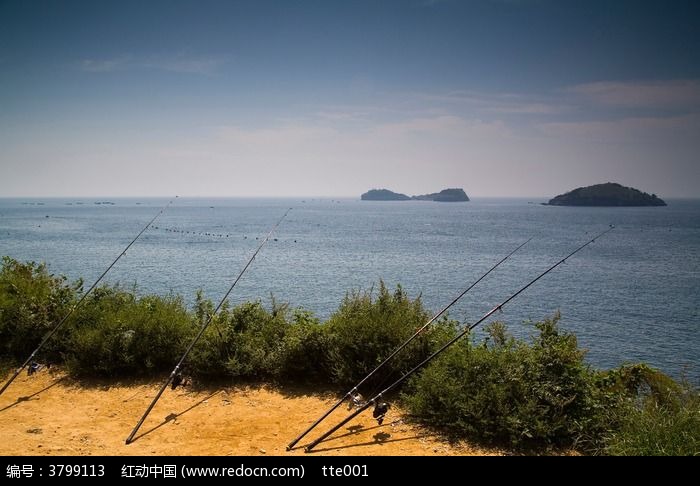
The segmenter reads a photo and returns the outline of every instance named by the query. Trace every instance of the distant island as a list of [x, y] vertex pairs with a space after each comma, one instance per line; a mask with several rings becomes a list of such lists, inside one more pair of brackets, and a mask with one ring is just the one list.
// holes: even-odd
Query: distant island
[[373, 189], [361, 195], [361, 200], [382, 201], [397, 201], [410, 200], [411, 198], [404, 194], [394, 192], [387, 189]]
[[620, 185], [622, 184], [608, 182], [607, 183], [578, 188], [564, 194], [559, 195], [550, 200], [546, 205], [563, 206], [666, 206], [665, 202], [654, 194], [650, 195], [637, 189]]
[[430, 200], [440, 202], [466, 202], [470, 200], [465, 191], [461, 188], [450, 188], [442, 190], [438, 193], [435, 193], [417, 196], [413, 196], [412, 199], [419, 200]]
[[361, 200], [376, 201], [395, 201], [416, 200], [446, 202], [465, 202], [470, 200], [465, 191], [461, 188], [448, 188], [437, 193], [433, 193], [415, 196], [410, 197], [404, 194], [391, 191], [387, 189], [373, 189], [361, 195]]

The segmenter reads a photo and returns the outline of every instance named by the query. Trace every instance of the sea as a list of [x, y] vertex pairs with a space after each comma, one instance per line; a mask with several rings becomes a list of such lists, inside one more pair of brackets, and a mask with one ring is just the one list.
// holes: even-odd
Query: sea
[[[412, 297], [420, 297], [427, 309], [437, 313], [510, 251], [531, 238], [530, 242], [501, 265], [449, 310], [449, 316], [465, 324], [473, 323], [583, 243], [614, 225], [615, 229], [601, 237], [511, 300], [492, 318], [504, 321], [514, 335], [527, 339], [535, 333], [533, 323], [560, 312], [562, 328], [575, 333], [590, 365], [603, 369], [642, 361], [696, 385], [700, 382], [700, 200], [667, 200], [667, 207], [609, 208], [544, 206], [539, 199], [475, 199], [465, 203], [442, 203], [426, 201], [373, 202], [356, 199], [304, 198], [277, 199], [177, 198], [151, 225], [102, 280], [144, 293], [181, 294], [191, 306], [199, 289], [217, 304], [275, 223], [292, 208], [249, 267], [228, 299], [233, 304], [256, 299], [269, 306], [273, 300], [306, 309], [325, 320], [335, 311], [349, 291], [376, 292], [381, 280], [391, 289], [399, 285]], [[24, 261], [45, 262], [52, 273], [66, 275], [71, 281], [83, 277], [87, 289], [168, 201], [155, 198], [0, 198], [0, 254]]]

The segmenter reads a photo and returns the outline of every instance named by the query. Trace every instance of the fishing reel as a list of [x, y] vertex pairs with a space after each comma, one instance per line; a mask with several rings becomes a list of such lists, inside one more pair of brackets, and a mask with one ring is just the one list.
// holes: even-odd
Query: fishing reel
[[183, 386], [183, 387], [187, 385], [187, 382], [181, 370], [178, 370], [174, 375], [172, 379], [171, 385], [171, 389], [174, 390], [179, 386]]
[[28, 377], [29, 376], [31, 376], [37, 372], [42, 368], [42, 365], [34, 361], [33, 361], [28, 365], [27, 370]]
[[373, 417], [378, 421], [378, 425], [382, 425], [385, 416], [389, 409], [391, 405], [386, 402], [376, 402], [375, 407], [373, 411]]
[[366, 402], [365, 403], [364, 397], [358, 392], [356, 391], [350, 395], [350, 398], [348, 404], [348, 410], [351, 410], [353, 408], [359, 408], [363, 406]]

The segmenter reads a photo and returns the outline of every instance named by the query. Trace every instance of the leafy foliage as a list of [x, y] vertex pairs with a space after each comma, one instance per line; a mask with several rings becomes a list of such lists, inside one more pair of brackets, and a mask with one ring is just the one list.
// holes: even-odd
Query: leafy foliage
[[[68, 311], [75, 299], [75, 293], [83, 285], [81, 281], [76, 282], [73, 287], [69, 286], [65, 277], [58, 277], [49, 273], [45, 264], [37, 264], [33, 262], [21, 263], [8, 257], [3, 257], [0, 272], [0, 357], [23, 361], [35, 349], [45, 334], [51, 330]], [[42, 357], [52, 362], [60, 359], [58, 353], [64, 343], [58, 336], [45, 347]]]
[[95, 290], [77, 312], [69, 330], [68, 346], [64, 351], [66, 364], [71, 373], [83, 376], [110, 376], [141, 375], [171, 369], [193, 335], [194, 327], [181, 298], [173, 296], [147, 296], [138, 298], [134, 294], [115, 287], [104, 286]]
[[[340, 307], [331, 317], [326, 325], [329, 336], [328, 361], [332, 370], [332, 378], [335, 383], [352, 386], [373, 370], [401, 344], [414, 334], [430, 317], [423, 307], [420, 298], [411, 301], [399, 285], [393, 293], [380, 281], [377, 298], [373, 297], [372, 292], [354, 292], [346, 296]], [[443, 319], [417, 337], [410, 345], [394, 358], [391, 369], [397, 374], [406, 371], [425, 358], [451, 334], [454, 324]]]
[[700, 455], [700, 395], [697, 389], [685, 382], [678, 383], [662, 373], [643, 364], [624, 366], [606, 373], [610, 387], [618, 397], [624, 397], [618, 406], [614, 423], [609, 426], [607, 430], [601, 431], [602, 441], [600, 452], [613, 455]]
[[190, 359], [192, 373], [198, 375], [239, 377], [244, 378], [262, 378], [275, 376], [280, 367], [283, 340], [287, 328], [286, 308], [274, 308], [269, 312], [258, 302], [247, 302], [231, 310], [227, 308], [223, 309], [209, 328], [204, 338], [194, 351]]
[[535, 324], [539, 333], [530, 345], [509, 336], [501, 322], [488, 325], [488, 339], [477, 345], [465, 339], [447, 351], [412, 381], [411, 392], [405, 398], [412, 413], [429, 423], [471, 437], [491, 442], [506, 442], [514, 446], [527, 446], [534, 443], [550, 445], [571, 442], [579, 433], [577, 424], [586, 413], [586, 400], [590, 392], [591, 374], [573, 335], [561, 332], [557, 325], [559, 316]]
[[[506, 443], [515, 448], [570, 446], [583, 451], [602, 454], [691, 455], [700, 454], [700, 398], [697, 390], [641, 363], [604, 371], [590, 369], [574, 335], [560, 330], [558, 315], [535, 324], [535, 334], [529, 342], [515, 339], [500, 322], [488, 325], [488, 337], [478, 343], [463, 338], [410, 380], [401, 393], [406, 406], [416, 419], [458, 435], [481, 441]], [[259, 302], [247, 302], [234, 307], [224, 304], [185, 362], [185, 372], [199, 380], [222, 379], [280, 381], [286, 383], [317, 383], [324, 387], [351, 386], [363, 378], [430, 319], [419, 298], [411, 300], [399, 285], [392, 293], [381, 281], [376, 292], [350, 292], [330, 319], [322, 324], [312, 313], [272, 301], [268, 309]], [[169, 371], [214, 311], [214, 304], [198, 292], [193, 309], [188, 310], [180, 296], [142, 296], [114, 285], [97, 288], [42, 350], [39, 360], [64, 363], [71, 374], [78, 376], [133, 376]], [[44, 264], [23, 263], [4, 257], [0, 271], [0, 363], [4, 368], [27, 357], [45, 335], [66, 315], [83, 291], [81, 280], [70, 286], [64, 277], [51, 276]], [[457, 324], [444, 317], [416, 337], [411, 344], [359, 391], [371, 395], [430, 355], [457, 332]]]

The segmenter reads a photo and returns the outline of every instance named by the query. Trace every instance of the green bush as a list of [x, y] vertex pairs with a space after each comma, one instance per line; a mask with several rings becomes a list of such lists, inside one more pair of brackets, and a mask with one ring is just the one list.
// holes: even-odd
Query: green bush
[[[194, 375], [205, 378], [220, 378], [229, 377], [251, 379], [275, 379], [281, 377], [296, 381], [318, 380], [324, 374], [318, 366], [323, 360], [323, 328], [310, 313], [300, 310], [290, 311], [287, 305], [279, 305], [273, 300], [269, 311], [259, 302], [247, 302], [233, 308], [224, 305], [190, 355], [188, 367]], [[198, 297], [196, 312], [202, 324], [213, 309], [210, 304]]]
[[328, 362], [329, 335], [325, 326], [309, 312], [301, 309], [297, 309], [292, 312], [292, 319], [287, 328], [282, 347], [280, 366], [277, 377], [286, 382], [309, 383], [331, 383], [332, 379]]
[[507, 443], [513, 446], [550, 445], [572, 444], [581, 433], [580, 425], [588, 410], [588, 402], [593, 385], [593, 375], [583, 360], [584, 353], [578, 349], [575, 336], [559, 331], [557, 324], [559, 316], [535, 324], [538, 333], [530, 344], [514, 339], [499, 322], [487, 326], [488, 337], [482, 344], [476, 345], [465, 339], [449, 349], [412, 380], [409, 393], [404, 396], [410, 412], [425, 422], [480, 441]]
[[[346, 295], [338, 310], [332, 315], [326, 325], [329, 338], [328, 361], [334, 382], [344, 386], [352, 386], [377, 367], [397, 347], [404, 342], [431, 317], [424, 309], [420, 298], [411, 301], [399, 285], [393, 293], [380, 281], [378, 294], [375, 300], [372, 292], [356, 292]], [[392, 360], [392, 365], [377, 375], [378, 380], [389, 380], [385, 372], [392, 371], [395, 376], [411, 367], [424, 358], [434, 349], [436, 340], [442, 336], [447, 325], [444, 319], [417, 338]], [[377, 381], [368, 384], [370, 388], [381, 385], [383, 381]]]
[[606, 438], [604, 452], [613, 455], [700, 455], [700, 400], [696, 392], [689, 392], [681, 407], [677, 408], [662, 405], [652, 402], [640, 407], [632, 407], [623, 418], [619, 429], [615, 430]]
[[181, 298], [177, 296], [147, 296], [139, 298], [132, 293], [113, 287], [104, 286], [96, 289], [86, 300], [85, 304], [75, 313], [75, 318], [71, 323], [70, 342], [64, 356], [70, 373], [81, 376], [113, 376], [142, 375], [172, 369], [188, 342], [193, 336], [195, 328]]
[[700, 455], [700, 396], [697, 389], [686, 383], [679, 384], [664, 374], [645, 365], [644, 364], [624, 366], [606, 373], [608, 386], [620, 399], [621, 405], [616, 408], [615, 422], [602, 432], [602, 446], [600, 452], [613, 455]]
[[[643, 363], [600, 372], [587, 367], [574, 335], [558, 329], [559, 315], [534, 325], [536, 333], [530, 342], [514, 339], [499, 322], [487, 326], [487, 337], [479, 344], [463, 338], [410, 380], [402, 396], [409, 411], [420, 421], [478, 441], [506, 443], [517, 448], [570, 446], [589, 453], [636, 455], [700, 455], [700, 397], [696, 388], [677, 382]], [[286, 383], [316, 383], [326, 388], [352, 385], [361, 380], [429, 319], [420, 299], [411, 300], [399, 285], [392, 293], [381, 281], [377, 291], [349, 293], [327, 323], [322, 323], [309, 312], [272, 301], [268, 310], [259, 302], [247, 302], [234, 307], [224, 304], [186, 360], [184, 372], [199, 379], [276, 380]], [[188, 310], [180, 296], [138, 296], [134, 290], [105, 286], [96, 289], [38, 355], [39, 361], [65, 362], [70, 373], [77, 376], [130, 376], [170, 371], [215, 308], [199, 291], [193, 310]], [[82, 291], [81, 280], [71, 287], [64, 278], [51, 275], [43, 264], [23, 263], [4, 257], [0, 274], [0, 374], [12, 363], [25, 359], [49, 331], [66, 315]], [[366, 395], [385, 387], [457, 334], [457, 324], [444, 317], [427, 329], [359, 391]]]
[[275, 376], [280, 371], [283, 341], [288, 324], [286, 318], [287, 311], [286, 306], [279, 308], [274, 305], [269, 313], [260, 302], [249, 302], [234, 308], [228, 321], [228, 326], [232, 339], [229, 348], [230, 353], [227, 364], [228, 373], [234, 377], [258, 378]]
[[[220, 312], [216, 315], [190, 353], [183, 366], [183, 373], [205, 380], [217, 380], [226, 377], [227, 346], [228, 342], [223, 333], [226, 329], [222, 325], [228, 320], [229, 306], [226, 301], [222, 306]], [[204, 298], [201, 289], [196, 293], [196, 300], [193, 312], [194, 329], [192, 339], [200, 330], [204, 326], [214, 311], [214, 304], [209, 300]], [[184, 346], [181, 354], [187, 349]]]
[[[76, 292], [82, 285], [81, 281], [76, 282], [73, 286], [69, 286], [65, 277], [58, 277], [48, 273], [46, 265], [32, 262], [22, 263], [8, 257], [3, 257], [0, 273], [0, 359], [18, 361], [25, 360], [37, 346], [45, 335], [54, 328], [69, 311], [74, 301]], [[54, 362], [60, 361], [60, 353], [65, 347], [65, 332], [56, 334], [47, 344], [37, 358], [45, 361]]]

